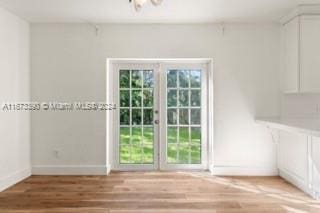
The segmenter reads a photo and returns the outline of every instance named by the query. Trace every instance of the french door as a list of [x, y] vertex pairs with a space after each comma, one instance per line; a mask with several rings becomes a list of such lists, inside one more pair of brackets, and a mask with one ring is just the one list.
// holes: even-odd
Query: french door
[[114, 68], [116, 75], [115, 81], [116, 91], [115, 98], [118, 104], [116, 136], [114, 152], [115, 169], [122, 170], [154, 170], [159, 169], [163, 170], [182, 169], [207, 169], [207, 85], [206, 81], [207, 77], [207, 65], [203, 64], [174, 64], [162, 63], [158, 64], [146, 63], [142, 64], [117, 64]]

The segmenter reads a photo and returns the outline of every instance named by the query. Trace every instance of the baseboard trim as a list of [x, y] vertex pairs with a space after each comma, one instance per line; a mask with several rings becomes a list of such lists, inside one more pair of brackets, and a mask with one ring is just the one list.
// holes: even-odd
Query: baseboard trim
[[24, 170], [18, 171], [10, 175], [4, 177], [0, 177], [0, 192], [1, 192], [12, 186], [29, 177], [30, 175], [31, 177], [31, 169], [29, 168]]
[[273, 168], [253, 167], [246, 167], [226, 166], [211, 166], [209, 170], [210, 170], [212, 175], [223, 176], [278, 176], [278, 170], [277, 168]]
[[108, 170], [107, 166], [101, 165], [96, 165], [80, 166], [74, 165], [66, 166], [62, 166], [42, 165], [37, 165], [32, 167], [32, 175], [106, 175], [108, 174]]
[[111, 171], [111, 166], [112, 165], [108, 164], [107, 165], [106, 171], [107, 175], [110, 175]]
[[309, 188], [308, 185], [307, 181], [305, 181], [299, 177], [298, 177], [295, 175], [282, 169], [279, 169], [279, 174], [282, 178], [286, 180], [300, 189], [306, 193], [312, 196], [314, 196], [312, 191], [313, 190]]

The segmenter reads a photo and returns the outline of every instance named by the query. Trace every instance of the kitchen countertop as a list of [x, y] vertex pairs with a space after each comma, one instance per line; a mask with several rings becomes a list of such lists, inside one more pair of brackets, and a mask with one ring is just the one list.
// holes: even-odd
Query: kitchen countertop
[[257, 123], [262, 124], [266, 126], [271, 128], [297, 132], [318, 137], [320, 137], [320, 119], [314, 119], [290, 118], [264, 117], [259, 118], [259, 117], [255, 119]]

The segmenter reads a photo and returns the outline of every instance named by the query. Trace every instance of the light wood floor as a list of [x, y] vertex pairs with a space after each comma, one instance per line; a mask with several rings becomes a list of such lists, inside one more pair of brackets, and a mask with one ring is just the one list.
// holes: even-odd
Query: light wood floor
[[179, 213], [183, 212], [192, 213], [237, 212], [293, 212], [297, 213], [312, 212], [320, 212], [320, 203], [314, 200], [283, 180], [277, 177], [213, 177], [206, 173], [164, 172], [154, 172], [140, 173], [113, 173], [109, 176], [33, 176], [0, 194], [0, 213], [19, 212], [75, 212], [80, 213], [84, 212], [93, 213], [97, 212], [116, 213], [147, 213]]

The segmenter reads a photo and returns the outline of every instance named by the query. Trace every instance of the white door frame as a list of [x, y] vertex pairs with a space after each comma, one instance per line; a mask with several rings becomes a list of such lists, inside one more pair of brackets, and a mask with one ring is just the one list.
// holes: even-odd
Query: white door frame
[[[173, 65], [182, 64], [188, 64], [191, 68], [193, 63], [197, 65], [202, 64], [206, 64], [206, 77], [201, 78], [206, 82], [207, 88], [206, 96], [207, 101], [206, 106], [207, 118], [206, 120], [207, 132], [206, 136], [207, 140], [207, 153], [203, 154], [206, 156], [205, 163], [200, 167], [196, 167], [192, 165], [186, 165], [182, 167], [179, 165], [174, 166], [170, 164], [170, 166], [163, 164], [163, 162], [155, 162], [156, 167], [137, 167], [133, 169], [125, 166], [120, 169], [115, 160], [115, 149], [114, 145], [115, 140], [118, 140], [118, 126], [116, 125], [118, 117], [117, 111], [106, 111], [106, 162], [108, 173], [112, 170], [130, 171], [131, 170], [151, 170], [160, 169], [164, 170], [189, 169], [209, 169], [211, 172], [213, 167], [214, 141], [214, 97], [213, 60], [209, 58], [165, 59], [148, 59], [126, 58], [107, 58], [106, 87], [106, 103], [117, 103], [115, 95], [117, 89], [116, 84], [119, 83], [114, 81], [115, 76], [114, 67], [115, 64], [153, 64], [154, 66], [157, 64]], [[163, 130], [160, 129], [160, 133], [156, 138], [164, 137]], [[160, 91], [163, 87], [162, 83], [158, 83], [160, 88], [154, 90]], [[163, 82], [164, 78], [157, 81], [159, 82]], [[164, 119], [160, 118], [160, 123]], [[161, 96], [159, 100], [163, 100]], [[159, 169], [157, 165], [161, 167]], [[161, 114], [164, 115], [163, 111]]]
[[[154, 104], [153, 109], [159, 111], [159, 101], [157, 97], [159, 96], [159, 88], [158, 90], [159, 83], [158, 76], [159, 68], [159, 64], [153, 63], [113, 63], [113, 72], [115, 73], [114, 78], [114, 85], [116, 90], [113, 94], [113, 100], [115, 100], [117, 104], [117, 108], [115, 111], [117, 115], [114, 121], [114, 125], [117, 127], [112, 133], [118, 137], [114, 137], [114, 144], [116, 145], [113, 149], [114, 157], [113, 157], [115, 169], [123, 171], [132, 171], [155, 170], [159, 169], [159, 158], [157, 153], [159, 153], [159, 134], [158, 136], [159, 131], [154, 130], [157, 129], [157, 125], [153, 123], [154, 133], [154, 149], [153, 164], [147, 165], [149, 164], [120, 164], [119, 159], [119, 147], [120, 143], [119, 138], [119, 130], [120, 124], [119, 117], [120, 113], [119, 102], [120, 98], [119, 97], [119, 70], [135, 70], [133, 69], [141, 70], [153, 70], [154, 74], [154, 97], [153, 102]], [[154, 114], [153, 120], [158, 120], [159, 114]], [[131, 125], [131, 119], [130, 121], [130, 127]]]

